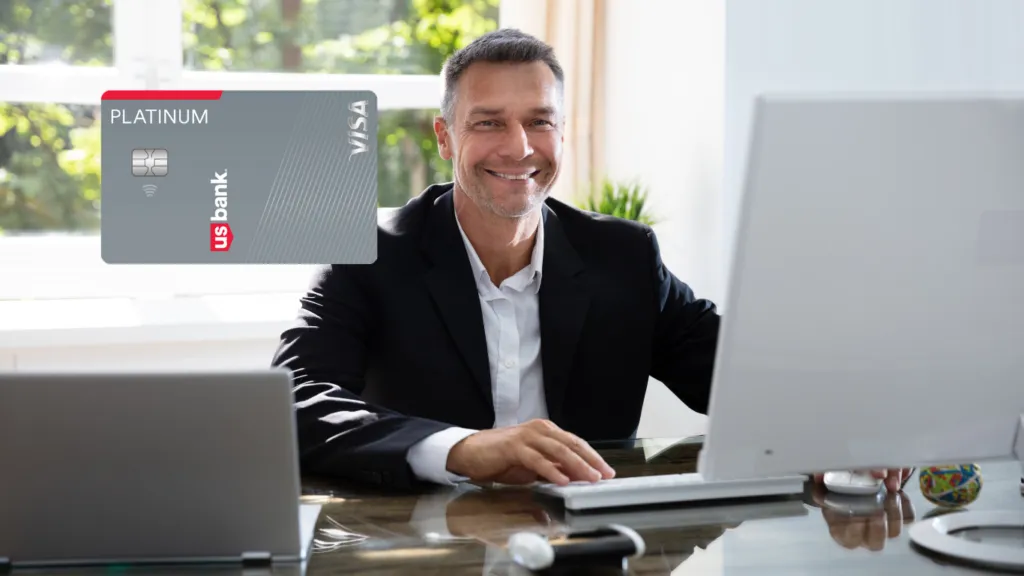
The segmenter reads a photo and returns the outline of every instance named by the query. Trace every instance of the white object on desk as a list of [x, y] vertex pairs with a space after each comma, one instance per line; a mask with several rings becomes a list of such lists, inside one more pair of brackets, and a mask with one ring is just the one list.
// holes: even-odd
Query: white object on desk
[[948, 514], [914, 523], [910, 528], [909, 534], [912, 541], [916, 544], [932, 551], [995, 568], [1017, 570], [1024, 565], [1024, 547], [997, 545], [971, 541], [955, 534], [966, 530], [999, 528], [1021, 530], [1024, 525], [1024, 511], [1011, 512], [967, 511], [953, 514]]
[[566, 508], [572, 510], [611, 508], [688, 502], [792, 495], [802, 493], [807, 476], [792, 476], [751, 480], [707, 482], [698, 473], [684, 473], [603, 480], [596, 483], [584, 482], [573, 482], [566, 486], [559, 486], [555, 484], [541, 484], [534, 487], [535, 491], [562, 499]]
[[869, 473], [845, 471], [834, 471], [823, 474], [823, 482], [827, 490], [840, 494], [869, 496], [878, 494], [882, 487], [883, 481], [882, 479], [875, 478]]
[[[752, 478], [804, 471], [889, 469], [1024, 457], [1024, 365], [1020, 357], [1024, 334], [1024, 240], [1024, 93], [986, 96], [893, 95], [764, 96], [757, 100], [732, 268], [709, 402], [707, 435], [697, 468], [709, 480]], [[969, 510], [914, 524], [911, 540], [952, 556], [1024, 569], [1024, 549], [970, 543], [948, 536], [950, 525], [1021, 525], [1020, 513], [985, 513]]]

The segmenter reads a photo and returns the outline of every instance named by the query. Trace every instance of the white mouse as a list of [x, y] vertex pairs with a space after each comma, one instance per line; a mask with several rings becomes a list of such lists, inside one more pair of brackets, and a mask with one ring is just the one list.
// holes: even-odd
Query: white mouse
[[823, 478], [825, 487], [830, 491], [840, 494], [855, 495], [865, 495], [867, 496], [876, 495], [883, 486], [883, 479], [874, 478], [870, 473], [865, 473], [846, 471], [834, 471], [825, 473]]

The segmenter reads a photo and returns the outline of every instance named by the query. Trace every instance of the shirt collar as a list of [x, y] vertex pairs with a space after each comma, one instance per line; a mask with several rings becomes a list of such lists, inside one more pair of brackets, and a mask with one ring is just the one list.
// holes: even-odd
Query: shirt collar
[[[518, 272], [503, 283], [517, 290], [525, 290], [529, 288], [535, 293], [539, 292], [542, 275], [544, 247], [544, 227], [542, 219], [538, 226], [530, 263], [525, 269]], [[455, 218], [466, 249], [478, 288], [478, 292], [485, 294], [485, 290], [493, 285], [487, 272], [478, 255], [465, 233], [456, 213]]]

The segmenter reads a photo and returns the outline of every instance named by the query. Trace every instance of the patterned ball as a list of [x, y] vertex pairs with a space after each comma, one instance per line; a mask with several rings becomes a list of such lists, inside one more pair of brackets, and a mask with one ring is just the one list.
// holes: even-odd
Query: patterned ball
[[983, 484], [981, 470], [976, 464], [964, 464], [960, 465], [946, 465], [921, 468], [919, 475], [919, 484], [922, 495], [929, 501], [940, 506], [953, 508], [969, 505], [977, 499]]

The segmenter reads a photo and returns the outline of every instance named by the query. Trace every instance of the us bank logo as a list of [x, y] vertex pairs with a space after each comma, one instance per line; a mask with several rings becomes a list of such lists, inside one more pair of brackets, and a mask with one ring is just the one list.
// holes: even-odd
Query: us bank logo
[[225, 169], [223, 172], [216, 172], [210, 182], [213, 186], [213, 199], [214, 207], [213, 214], [210, 218], [210, 252], [229, 252], [234, 238], [228, 219], [228, 173]]

